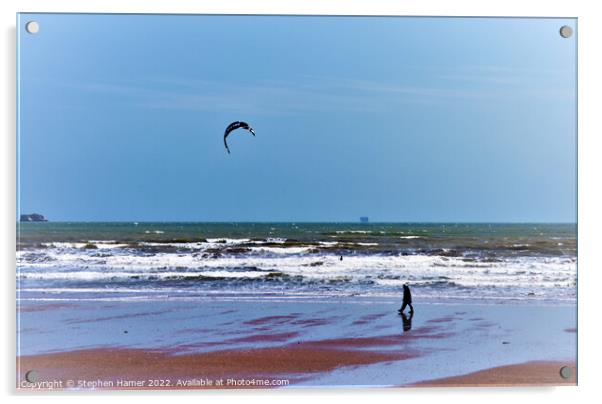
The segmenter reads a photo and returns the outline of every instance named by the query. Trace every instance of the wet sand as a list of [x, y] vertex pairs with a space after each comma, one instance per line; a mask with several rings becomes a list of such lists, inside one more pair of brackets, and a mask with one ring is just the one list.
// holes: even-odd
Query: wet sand
[[[200, 303], [166, 301], [153, 303], [113, 302], [100, 305], [92, 301], [66, 305], [38, 303], [20, 306], [19, 355], [17, 359], [18, 388], [114, 389], [223, 388], [362, 386], [440, 386], [559, 385], [575, 383], [574, 378], [567, 381], [559, 377], [560, 366], [574, 365], [576, 358], [576, 326], [574, 306], [443, 304], [420, 304], [412, 320], [397, 315], [398, 302], [355, 299], [343, 301], [208, 301]], [[249, 381], [285, 379], [287, 384], [228, 384], [228, 379]], [[29, 370], [36, 370], [37, 384], [27, 384], [25, 376]], [[152, 385], [152, 380], [163, 381], [161, 385]]]
[[[482, 387], [493, 386], [497, 387], [534, 386], [550, 385], [555, 386], [563, 385], [572, 386], [576, 386], [576, 368], [575, 363], [555, 362], [529, 362], [527, 363], [497, 367], [458, 376], [426, 381], [413, 384], [414, 387]], [[571, 376], [565, 379], [560, 376], [560, 369], [567, 365], [571, 370]]]
[[[226, 383], [228, 379], [285, 379], [290, 383], [301, 381], [313, 373], [329, 371], [339, 367], [364, 365], [387, 361], [397, 361], [419, 356], [416, 352], [365, 350], [356, 349], [357, 345], [364, 347], [379, 348], [381, 341], [363, 339], [357, 344], [348, 340], [317, 341], [279, 347], [247, 350], [229, 350], [187, 355], [176, 355], [172, 353], [137, 349], [96, 349], [21, 357], [20, 362], [20, 369], [36, 369], [38, 381], [60, 381], [63, 386], [68, 386], [67, 381], [71, 380], [76, 384], [80, 381], [95, 381], [112, 382], [112, 387], [118, 387], [118, 380], [144, 382], [143, 388], [153, 388], [149, 380], [168, 380], [169, 385], [161, 387], [183, 388], [194, 387], [185, 385], [185, 380], [200, 379], [215, 381], [221, 379]], [[241, 386], [224, 384], [224, 387], [256, 387], [255, 385]], [[23, 382], [25, 375], [20, 374], [21, 387], [27, 387]]]

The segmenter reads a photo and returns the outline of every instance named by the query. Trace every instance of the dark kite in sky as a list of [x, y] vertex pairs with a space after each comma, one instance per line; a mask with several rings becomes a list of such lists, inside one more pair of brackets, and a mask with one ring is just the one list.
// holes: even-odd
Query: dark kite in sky
[[254, 137], [256, 135], [255, 134], [252, 128], [245, 122], [239, 121], [235, 121], [228, 125], [224, 133], [224, 143], [225, 147], [230, 155], [230, 151], [227, 142], [227, 138], [230, 133], [235, 130], [240, 128], [248, 130]]

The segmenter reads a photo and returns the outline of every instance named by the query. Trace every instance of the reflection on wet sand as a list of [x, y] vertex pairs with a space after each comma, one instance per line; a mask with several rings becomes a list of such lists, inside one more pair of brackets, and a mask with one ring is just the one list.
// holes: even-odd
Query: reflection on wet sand
[[404, 332], [410, 331], [412, 327], [412, 319], [414, 315], [414, 313], [415, 312], [411, 311], [409, 317], [404, 313], [400, 313], [401, 317], [402, 317], [403, 329]]

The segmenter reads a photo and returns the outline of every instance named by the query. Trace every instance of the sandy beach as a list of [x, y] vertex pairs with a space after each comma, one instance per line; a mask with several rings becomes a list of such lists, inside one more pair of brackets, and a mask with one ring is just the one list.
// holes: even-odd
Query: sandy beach
[[[574, 363], [554, 362], [529, 362], [521, 364], [496, 367], [464, 375], [422, 382], [412, 385], [418, 387], [502, 387], [525, 386], [536, 386], [549, 385], [554, 386], [565, 385], [569, 386], [576, 385], [576, 368]], [[567, 365], [571, 370], [571, 376], [565, 379], [560, 376], [559, 369]]]
[[[157, 302], [149, 304], [127, 302], [58, 304], [40, 302], [20, 306], [21, 331], [19, 339], [24, 354], [17, 358], [18, 389], [125, 389], [302, 387], [313, 386], [421, 386], [554, 385], [575, 384], [575, 359], [576, 330], [574, 306], [514, 304], [419, 304], [412, 320], [398, 316], [394, 300], [346, 299], [314, 301], [292, 301], [285, 299], [237, 301], [214, 299], [202, 302]], [[573, 377], [566, 380], [559, 376], [561, 366], [573, 366]], [[24, 377], [30, 369], [36, 372], [35, 383], [29, 383]]]

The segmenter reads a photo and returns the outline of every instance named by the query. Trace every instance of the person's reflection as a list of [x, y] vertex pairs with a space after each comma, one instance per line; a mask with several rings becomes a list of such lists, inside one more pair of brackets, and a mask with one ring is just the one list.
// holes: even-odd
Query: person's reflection
[[409, 314], [409, 318], [404, 312], [400, 313], [400, 314], [402, 318], [403, 326], [403, 331], [406, 332], [411, 330], [412, 326], [412, 319], [414, 314], [412, 310]]

